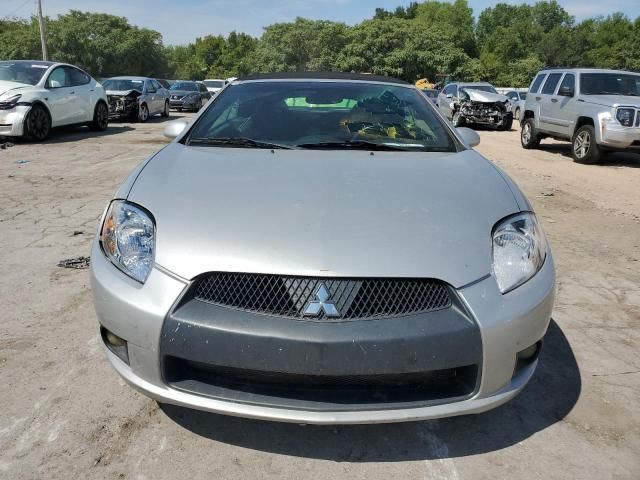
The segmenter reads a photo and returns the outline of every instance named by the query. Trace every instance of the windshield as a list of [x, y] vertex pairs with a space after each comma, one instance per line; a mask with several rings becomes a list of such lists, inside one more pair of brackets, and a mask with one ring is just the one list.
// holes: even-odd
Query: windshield
[[617, 95], [640, 96], [640, 75], [617, 73], [582, 73], [580, 76], [580, 93], [587, 95]]
[[198, 91], [197, 83], [193, 82], [185, 82], [177, 81], [171, 85], [170, 90], [185, 91]]
[[229, 146], [232, 140], [241, 140], [241, 145], [246, 146], [248, 142], [282, 146], [286, 147], [339, 149], [376, 147], [412, 151], [457, 151], [457, 144], [447, 128], [435, 113], [431, 104], [416, 89], [384, 84], [371, 83], [281, 81], [248, 83], [227, 87], [196, 124], [189, 137], [189, 144], [215, 144], [211, 140], [225, 139], [221, 145]]
[[0, 80], [21, 83], [31, 85], [36, 85], [50, 66], [49, 64], [34, 62], [12, 62], [4, 61], [0, 63]]
[[103, 86], [105, 90], [116, 91], [120, 91], [137, 90], [141, 92], [143, 91], [143, 80], [119, 79], [108, 79], [103, 82]]
[[224, 85], [224, 81], [220, 80], [205, 80], [204, 83], [207, 87], [212, 88], [222, 88]]

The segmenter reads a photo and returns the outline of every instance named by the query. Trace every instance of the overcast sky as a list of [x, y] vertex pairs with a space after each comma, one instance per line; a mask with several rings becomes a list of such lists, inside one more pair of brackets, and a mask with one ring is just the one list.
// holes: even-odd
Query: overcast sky
[[[42, 0], [44, 15], [54, 16], [67, 12], [71, 9], [114, 14], [127, 17], [132, 24], [153, 29], [162, 33], [165, 44], [183, 44], [193, 41], [196, 37], [211, 34], [226, 34], [233, 30], [259, 36], [263, 27], [272, 23], [293, 20], [298, 16], [315, 19], [326, 19], [354, 24], [372, 16], [376, 7], [392, 9], [399, 5], [408, 5], [411, 0]], [[619, 10], [634, 19], [640, 15], [640, 0], [559, 0], [562, 6], [579, 20], [589, 16], [606, 15]], [[0, 0], [0, 17], [11, 16], [27, 17], [35, 12], [35, 0]], [[485, 8], [499, 2], [487, 0], [468, 0], [476, 16]], [[502, 0], [503, 3], [520, 4], [523, 0]]]

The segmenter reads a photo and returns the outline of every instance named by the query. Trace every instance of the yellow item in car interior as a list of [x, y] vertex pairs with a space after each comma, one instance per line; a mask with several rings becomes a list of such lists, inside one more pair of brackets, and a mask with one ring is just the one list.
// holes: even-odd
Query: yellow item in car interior
[[397, 129], [394, 127], [390, 127], [388, 128], [387, 129], [387, 137], [395, 139], [397, 136]]

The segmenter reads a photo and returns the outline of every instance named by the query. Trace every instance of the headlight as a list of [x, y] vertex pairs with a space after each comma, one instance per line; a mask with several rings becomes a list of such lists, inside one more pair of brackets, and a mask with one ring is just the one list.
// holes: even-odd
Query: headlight
[[145, 282], [153, 266], [155, 249], [155, 223], [151, 216], [141, 208], [121, 200], [114, 200], [109, 207], [101, 229], [100, 241], [105, 254], [113, 264], [128, 275], [141, 283]]
[[620, 123], [622, 125], [628, 127], [633, 126], [633, 123], [635, 114], [635, 110], [630, 108], [619, 108], [616, 113], [616, 118]]
[[523, 213], [508, 218], [496, 226], [492, 235], [493, 243], [493, 272], [500, 290], [504, 294], [523, 284], [537, 273], [543, 265], [546, 254], [546, 240], [541, 228], [538, 224], [535, 215], [531, 213]]
[[22, 95], [21, 94], [17, 94], [12, 96], [5, 99], [0, 100], [0, 109], [10, 109], [14, 108], [17, 104]]

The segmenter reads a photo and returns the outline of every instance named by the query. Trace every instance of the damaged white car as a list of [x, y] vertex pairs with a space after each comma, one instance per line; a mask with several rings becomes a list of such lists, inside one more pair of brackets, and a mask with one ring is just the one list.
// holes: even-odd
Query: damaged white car
[[482, 82], [478, 83], [465, 83], [458, 82], [448, 84], [440, 93], [437, 100], [437, 104], [441, 112], [452, 121], [455, 127], [478, 125], [486, 125], [495, 127], [500, 130], [510, 130], [513, 122], [512, 104], [508, 97], [498, 93], [491, 84]]
[[104, 88], [87, 73], [72, 65], [52, 62], [25, 60], [0, 61], [0, 136], [17, 137], [25, 137], [33, 141], [44, 141], [49, 135], [52, 128], [70, 125], [87, 125], [93, 130], [99, 131], [106, 130], [108, 126], [108, 110]]

